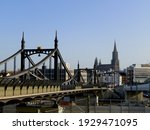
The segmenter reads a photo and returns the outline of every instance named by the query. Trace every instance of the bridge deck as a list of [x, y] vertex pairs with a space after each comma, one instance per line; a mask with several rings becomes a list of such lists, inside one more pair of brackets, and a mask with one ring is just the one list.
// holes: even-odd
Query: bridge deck
[[126, 91], [150, 91], [150, 84], [139, 84], [141, 85], [137, 85], [127, 86], [128, 85], [124, 86], [124, 87]]
[[[53, 87], [53, 90], [47, 91], [48, 92], [44, 91], [46, 92], [43, 91], [42, 93], [42, 91], [38, 93], [31, 93], [25, 94], [26, 91], [28, 91], [24, 89], [25, 92], [22, 92], [22, 95], [14, 95], [8, 96], [10, 95], [5, 96], [1, 96], [0, 99], [0, 101], [6, 101], [14, 99], [22, 99], [30, 97], [42, 96], [51, 95], [55, 95], [53, 94], [57, 95], [62, 94], [62, 95], [64, 94], [83, 93], [81, 92], [96, 91], [105, 90], [108, 88], [97, 88], [99, 87], [95, 88], [97, 87], [93, 88], [82, 88], [81, 86], [77, 86], [75, 89], [69, 90], [60, 90], [60, 89], [58, 86], [57, 88]], [[8, 91], [10, 91], [9, 89]]]

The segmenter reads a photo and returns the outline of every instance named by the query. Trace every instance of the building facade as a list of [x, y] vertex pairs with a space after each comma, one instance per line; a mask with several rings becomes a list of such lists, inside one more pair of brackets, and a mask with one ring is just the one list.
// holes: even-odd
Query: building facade
[[[57, 76], [59, 77], [57, 77], [59, 81], [63, 81], [61, 82], [68, 80], [70, 78], [65, 69], [61, 67], [60, 63], [58, 63], [58, 71]], [[41, 70], [40, 70], [43, 74], [44, 76], [50, 80], [54, 80], [54, 71], [55, 73], [54, 68], [48, 68], [44, 65], [43, 65]], [[70, 64], [68, 63], [66, 63], [66, 65], [72, 76], [73, 74], [74, 76], [74, 69], [72, 69], [70, 68]]]
[[150, 64], [134, 64], [128, 67], [127, 68], [127, 83], [130, 84], [139, 83], [143, 83], [148, 79], [150, 78]]
[[98, 60], [97, 57], [95, 58], [94, 67], [96, 70], [104, 71], [108, 71], [112, 70], [116, 72], [119, 72], [120, 68], [119, 60], [118, 55], [117, 47], [116, 46], [116, 42], [114, 42], [114, 48], [112, 54], [112, 59], [110, 64], [102, 64], [100, 59], [98, 64]]

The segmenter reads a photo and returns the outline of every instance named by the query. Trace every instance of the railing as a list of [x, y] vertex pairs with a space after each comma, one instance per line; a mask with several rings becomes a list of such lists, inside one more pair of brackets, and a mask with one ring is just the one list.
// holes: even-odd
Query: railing
[[89, 101], [88, 98], [83, 98], [72, 102], [65, 106], [61, 106], [63, 110], [61, 111], [64, 113], [149, 113], [150, 111], [150, 107], [148, 106], [143, 102], [128, 101], [116, 99], [101, 99], [100, 98], [98, 106], [95, 101], [96, 100], [92, 101], [91, 98]]

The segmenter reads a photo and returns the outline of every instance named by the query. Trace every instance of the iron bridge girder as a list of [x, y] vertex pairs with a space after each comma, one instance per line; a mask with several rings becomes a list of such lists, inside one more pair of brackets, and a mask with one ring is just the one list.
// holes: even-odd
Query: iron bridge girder
[[46, 54], [47, 55], [55, 49], [25, 49], [23, 50], [24, 52], [24, 56], [25, 58], [32, 55], [37, 54]]

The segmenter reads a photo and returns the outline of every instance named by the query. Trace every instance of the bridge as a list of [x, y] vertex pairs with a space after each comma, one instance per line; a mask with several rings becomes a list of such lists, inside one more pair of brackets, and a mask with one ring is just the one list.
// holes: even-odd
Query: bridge
[[130, 85], [125, 85], [124, 88], [126, 92], [126, 95], [128, 100], [134, 100], [143, 101], [143, 94], [144, 96], [143, 92], [147, 92], [150, 93], [150, 84], [148, 83], [144, 84], [140, 84], [134, 85], [128, 86]]
[[[1, 69], [0, 78], [0, 106], [3, 106], [8, 104], [12, 104], [30, 101], [35, 99], [38, 98], [42, 98], [46, 97], [55, 98], [58, 100], [66, 95], [75, 95], [81, 93], [94, 93], [97, 97], [99, 92], [100, 93], [107, 90], [107, 88], [105, 87], [100, 87], [99, 85], [89, 84], [84, 82], [80, 70], [79, 65], [78, 63], [78, 68], [76, 73], [73, 76], [67, 67], [67, 66], [58, 48], [57, 30], [56, 32], [54, 42], [54, 47], [49, 49], [44, 49], [40, 47], [37, 47], [37, 49], [26, 49], [25, 46], [25, 42], [24, 33], [22, 34], [21, 45], [21, 49], [9, 57], [1, 61], [0, 62], [0, 67], [4, 69], [2, 71]], [[35, 61], [35, 56], [37, 57], [41, 57], [39, 61]], [[46, 70], [46, 69], [45, 65], [49, 66], [49, 69]], [[64, 75], [69, 78], [63, 78]]]
[[124, 86], [125, 90], [128, 91], [150, 91], [150, 84], [148, 83], [144, 84], [139, 84], [130, 86], [128, 85]]
[[91, 88], [86, 87], [87, 88], [82, 88], [85, 86], [82, 86], [78, 84], [70, 86], [61, 86], [61, 84], [60, 83], [52, 82], [48, 80], [47, 81], [35, 80], [29, 81], [31, 80], [25, 80], [22, 82], [18, 79], [11, 79], [6, 85], [6, 81], [3, 82], [4, 78], [1, 82], [0, 93], [0, 103], [2, 104], [4, 103], [9, 104], [13, 102], [23, 102], [32, 100], [36, 98], [40, 98], [49, 96], [52, 97], [61, 97], [67, 95], [72, 95], [80, 93], [86, 93], [91, 92], [89, 93], [94, 93], [98, 91], [103, 90], [105, 91], [106, 89], [105, 87], [103, 88], [94, 87], [94, 86]]

